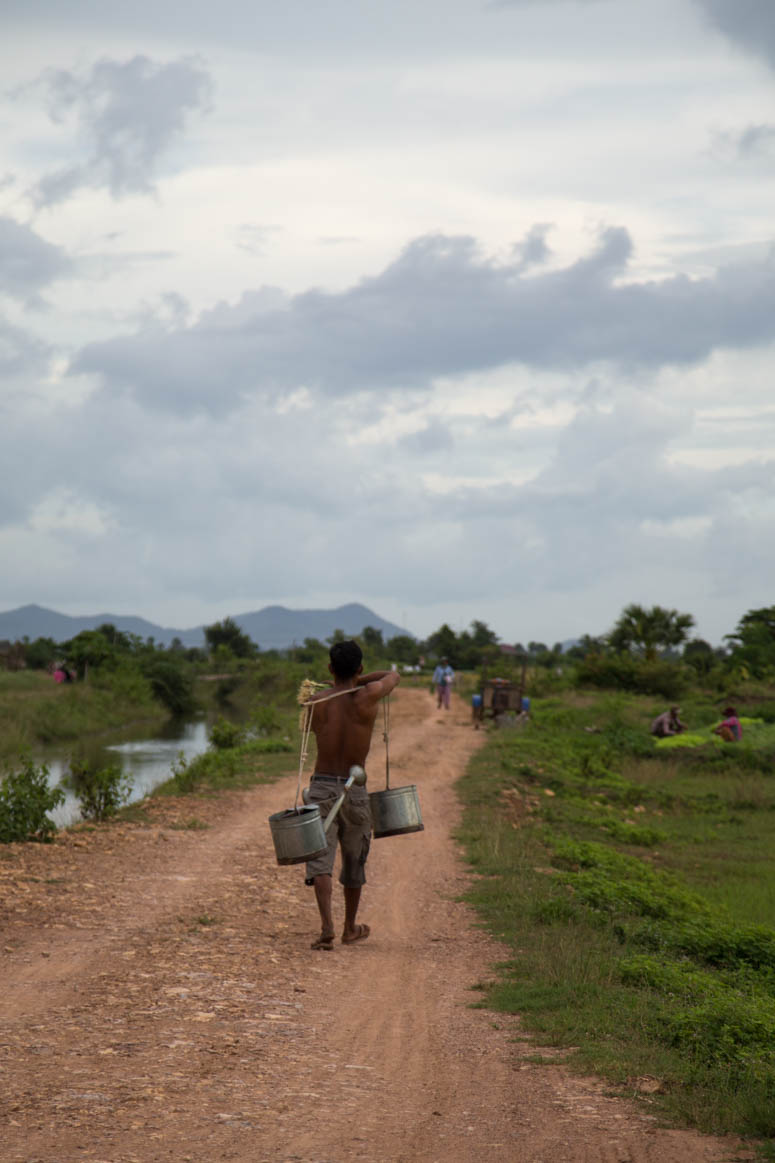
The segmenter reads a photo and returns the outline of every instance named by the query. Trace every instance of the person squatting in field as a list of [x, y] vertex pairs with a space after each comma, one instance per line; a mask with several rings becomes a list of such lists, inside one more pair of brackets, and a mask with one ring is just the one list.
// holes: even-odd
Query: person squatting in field
[[742, 727], [735, 708], [730, 705], [724, 709], [724, 720], [713, 729], [713, 733], [721, 736], [722, 739], [727, 742], [739, 742], [742, 737]]
[[[396, 687], [401, 678], [397, 671], [379, 671], [363, 675], [361, 648], [353, 641], [336, 642], [330, 649], [329, 670], [333, 678], [332, 686], [314, 696], [311, 729], [317, 741], [317, 760], [306, 798], [308, 803], [320, 805], [321, 816], [325, 819], [342, 790], [352, 766], [365, 766], [380, 701]], [[333, 917], [333, 869], [337, 847], [341, 847], [341, 870], [339, 879], [344, 891], [345, 918], [341, 940], [344, 945], [368, 938], [369, 925], [356, 923], [371, 837], [371, 816], [366, 787], [354, 785], [350, 789], [327, 836], [328, 848], [324, 855], [307, 862], [305, 883], [313, 885], [321, 922], [321, 934], [310, 947], [320, 950], [332, 950], [335, 935]]]
[[670, 737], [681, 733], [687, 730], [687, 725], [679, 719], [680, 707], [676, 706], [672, 706], [669, 710], [664, 712], [653, 720], [651, 727], [651, 734], [656, 737], [661, 738]]

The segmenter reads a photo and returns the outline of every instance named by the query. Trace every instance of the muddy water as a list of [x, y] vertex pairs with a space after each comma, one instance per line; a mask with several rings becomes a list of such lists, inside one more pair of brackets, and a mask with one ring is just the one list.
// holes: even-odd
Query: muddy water
[[[50, 774], [49, 781], [52, 785], [60, 783], [67, 772], [70, 755], [75, 754], [98, 768], [116, 764], [133, 780], [129, 802], [140, 800], [157, 786], [170, 778], [173, 766], [181, 755], [189, 761], [208, 747], [208, 723], [204, 717], [186, 721], [171, 721], [151, 736], [146, 730], [125, 731], [89, 744], [74, 746], [65, 754], [60, 747], [57, 752], [39, 757], [48, 766]], [[66, 789], [66, 798], [63, 804], [50, 814], [58, 827], [67, 827], [81, 818], [78, 802], [72, 792]]]

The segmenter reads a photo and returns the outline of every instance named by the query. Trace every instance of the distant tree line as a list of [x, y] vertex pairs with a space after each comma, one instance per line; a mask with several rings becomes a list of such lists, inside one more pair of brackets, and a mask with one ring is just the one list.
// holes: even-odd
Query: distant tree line
[[[357, 636], [371, 665], [378, 662], [409, 667], [432, 666], [444, 656], [457, 671], [528, 666], [557, 672], [572, 667], [576, 682], [674, 695], [688, 675], [703, 681], [731, 676], [775, 682], [775, 606], [748, 611], [719, 648], [691, 635], [696, 623], [692, 615], [659, 606], [645, 607], [634, 603], [625, 607], [608, 633], [596, 636], [586, 634], [565, 650], [559, 641], [550, 646], [534, 639], [510, 645], [503, 644], [485, 621], [477, 620], [458, 633], [445, 622], [424, 640], [401, 634], [385, 639], [381, 630], [366, 625]], [[307, 638], [285, 650], [261, 650], [230, 616], [204, 627], [205, 646], [187, 649], [177, 637], [167, 646], [119, 630], [109, 622], [60, 644], [46, 637], [18, 644], [26, 667], [44, 669], [63, 665], [76, 680], [87, 680], [90, 673], [101, 669], [132, 668], [150, 683], [154, 695], [176, 714], [193, 708], [193, 675], [204, 667], [229, 673], [263, 659], [287, 659], [324, 667], [330, 645], [350, 636], [338, 628], [328, 639]]]

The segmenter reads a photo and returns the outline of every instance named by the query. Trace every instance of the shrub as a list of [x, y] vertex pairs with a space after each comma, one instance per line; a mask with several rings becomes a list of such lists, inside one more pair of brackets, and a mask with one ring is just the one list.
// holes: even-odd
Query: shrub
[[250, 718], [249, 728], [252, 733], [259, 737], [269, 736], [278, 732], [281, 728], [281, 724], [276, 707], [272, 704], [262, 704], [255, 709]]
[[239, 746], [244, 740], [244, 732], [242, 728], [220, 716], [210, 728], [209, 739], [212, 746], [219, 750], [225, 750]]
[[171, 768], [173, 785], [176, 791], [182, 794], [187, 794], [193, 791], [197, 783], [196, 768], [190, 765], [184, 754], [181, 750]]
[[242, 676], [235, 674], [229, 674], [220, 679], [217, 684], [215, 691], [215, 699], [218, 704], [222, 706], [231, 703], [231, 697], [242, 684], [243, 680]]
[[47, 813], [63, 802], [65, 794], [60, 786], [50, 787], [48, 783], [49, 769], [44, 763], [38, 768], [28, 756], [22, 762], [21, 770], [7, 774], [0, 786], [0, 843], [31, 840], [49, 841], [57, 829]]
[[118, 765], [113, 764], [101, 769], [96, 769], [85, 761], [71, 760], [68, 781], [79, 802], [81, 813], [84, 819], [99, 821], [112, 817], [131, 795], [132, 778], [123, 772]]
[[667, 699], [677, 699], [685, 688], [684, 669], [679, 665], [665, 660], [641, 661], [625, 654], [615, 655], [590, 655], [577, 667], [577, 682], [581, 685], [627, 690], [643, 694], [660, 695]]
[[142, 672], [150, 683], [154, 695], [172, 714], [179, 715], [189, 713], [194, 707], [195, 703], [192, 678], [179, 664], [168, 657], [154, 655], [142, 661]]

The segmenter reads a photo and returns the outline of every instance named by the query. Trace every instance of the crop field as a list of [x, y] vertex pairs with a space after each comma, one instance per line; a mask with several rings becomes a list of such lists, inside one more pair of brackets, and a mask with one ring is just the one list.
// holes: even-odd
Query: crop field
[[[569, 696], [534, 701], [531, 719], [523, 730], [493, 730], [459, 786], [466, 812], [460, 834], [477, 877], [471, 898], [489, 927], [514, 951], [492, 982], [482, 983], [488, 1006], [519, 1014], [540, 1045], [566, 1048], [569, 1064], [607, 1076], [617, 1092], [638, 1096], [664, 1116], [714, 1132], [733, 1131], [756, 1139], [764, 1156], [774, 1158], [775, 1130], [775, 724], [745, 720], [743, 742], [727, 745], [711, 734], [712, 714], [698, 731], [700, 745], [659, 746], [649, 735], [650, 718], [661, 709], [645, 696]], [[692, 720], [701, 723], [708, 708], [697, 708]]]

